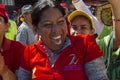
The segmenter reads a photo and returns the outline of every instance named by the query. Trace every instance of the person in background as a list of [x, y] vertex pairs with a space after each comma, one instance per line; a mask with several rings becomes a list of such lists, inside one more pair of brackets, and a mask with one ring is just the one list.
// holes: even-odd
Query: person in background
[[25, 5], [21, 8], [22, 16], [24, 17], [24, 21], [22, 23], [19, 27], [18, 30], [16, 37], [16, 41], [19, 41], [26, 45], [31, 44], [35, 42], [36, 42], [36, 40], [33, 28], [31, 17], [32, 7], [33, 9], [32, 5]]
[[98, 42], [101, 48], [104, 52], [104, 57], [106, 66], [107, 72], [109, 79], [110, 80], [120, 80], [120, 63], [119, 65], [120, 61], [120, 47], [119, 49], [120, 43], [120, 26], [119, 28], [120, 24], [120, 8], [119, 10], [120, 4], [119, 6], [120, 0], [107, 0], [110, 2], [112, 10], [113, 24], [113, 31], [107, 36], [102, 39]]
[[13, 10], [12, 15], [13, 15], [13, 19], [12, 17], [13, 21], [15, 21], [16, 24], [18, 24], [17, 18], [19, 13], [18, 12], [20, 11]]
[[94, 25], [95, 33], [95, 34], [99, 35], [97, 36], [99, 37], [104, 27], [104, 24], [98, 20], [96, 16], [93, 15], [88, 7], [83, 1], [84, 0], [72, 0], [72, 2], [74, 6], [77, 10], [81, 10], [85, 12], [91, 17], [93, 18]]
[[33, 9], [32, 16], [32, 22], [37, 31], [38, 34], [41, 35], [41, 40], [36, 43], [32, 44], [27, 46], [24, 52], [24, 56], [22, 60], [21, 58], [21, 67], [19, 68], [18, 75], [18, 80], [65, 80], [108, 80], [106, 73], [105, 67], [103, 59], [102, 52], [95, 41], [94, 36], [92, 35], [80, 35], [74, 36], [70, 35], [68, 36], [67, 24], [66, 23], [65, 12], [63, 8], [58, 4], [55, 2], [51, 0], [40, 0], [35, 6]]
[[10, 19], [9, 18], [10, 27], [5, 33], [5, 37], [8, 39], [12, 40], [16, 40], [17, 28], [17, 24], [14, 22], [16, 21], [14, 21]]
[[[104, 60], [106, 65], [107, 72], [109, 79], [110, 80], [119, 80], [120, 78], [120, 73], [119, 75], [120, 69], [120, 64], [119, 66], [120, 60], [120, 49], [119, 47], [120, 43], [119, 45], [120, 40], [119, 35], [120, 35], [119, 33], [120, 29], [118, 25], [120, 25], [119, 23], [119, 19], [115, 20], [117, 19], [113, 19], [113, 23], [114, 23], [113, 27], [113, 31], [107, 36], [103, 37], [104, 38], [98, 39], [96, 40], [98, 44], [103, 51]], [[118, 18], [119, 18], [119, 14], [118, 16], [119, 11], [119, 7], [117, 3], [119, 3], [119, 1], [117, 0], [115, 1], [109, 0], [112, 5], [113, 11], [113, 17]], [[83, 7], [79, 7], [82, 3], [79, 2], [82, 2], [82, 0], [73, 0], [73, 4], [75, 5], [77, 9], [81, 8]], [[79, 6], [78, 3], [80, 4]], [[85, 8], [84, 6], [83, 8]]]
[[85, 12], [81, 10], [76, 10], [72, 12], [68, 17], [68, 22], [69, 20], [71, 27], [70, 25], [71, 35], [84, 34], [95, 34], [94, 23], [92, 17], [90, 16]]
[[22, 23], [24, 20], [24, 19], [23, 15], [19, 15], [18, 17], [18, 21], [17, 28], [19, 28], [19, 27]]
[[23, 51], [24, 53], [25, 46], [19, 42], [13, 41], [14, 40], [10, 40], [6, 38], [5, 37], [5, 32], [9, 29], [10, 25], [8, 16], [8, 12], [4, 5], [2, 4], [0, 4], [0, 80], [16, 80], [16, 76], [17, 72], [18, 69], [20, 64], [20, 59], [22, 55], [23, 57]]

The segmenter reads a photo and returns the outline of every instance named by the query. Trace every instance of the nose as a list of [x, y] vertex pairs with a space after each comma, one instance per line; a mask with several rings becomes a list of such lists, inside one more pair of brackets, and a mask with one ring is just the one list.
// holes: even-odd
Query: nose
[[60, 27], [59, 27], [55, 24], [53, 24], [51, 28], [51, 32], [54, 33], [60, 32], [59, 31]]

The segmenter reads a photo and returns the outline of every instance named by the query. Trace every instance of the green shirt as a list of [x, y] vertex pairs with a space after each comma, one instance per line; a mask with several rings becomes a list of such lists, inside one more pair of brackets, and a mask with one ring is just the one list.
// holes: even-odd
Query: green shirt
[[17, 33], [17, 26], [15, 22], [15, 21], [9, 19], [10, 24], [10, 28], [8, 30], [5, 34], [5, 36], [6, 38], [11, 40], [15, 40], [15, 37]]
[[110, 34], [105, 37], [101, 39], [98, 39], [97, 42], [100, 47], [103, 51], [103, 54], [104, 58], [107, 71], [107, 72], [109, 79], [110, 80], [120, 80], [120, 58], [119, 51], [120, 53], [120, 48], [119, 48], [115, 51], [113, 51], [113, 32], [110, 33], [112, 34]]
[[101, 39], [110, 34], [112, 31], [113, 30], [111, 26], [106, 26], [104, 27], [102, 32], [98, 38], [99, 39]]

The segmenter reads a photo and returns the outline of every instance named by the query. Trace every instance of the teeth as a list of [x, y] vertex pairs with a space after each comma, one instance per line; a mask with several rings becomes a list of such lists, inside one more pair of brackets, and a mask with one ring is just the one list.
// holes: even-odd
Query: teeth
[[56, 45], [60, 45], [62, 42], [61, 35], [59, 35], [55, 37], [52, 37], [52, 42]]
[[53, 37], [53, 39], [60, 39], [62, 37], [60, 36], [56, 36], [58, 37]]

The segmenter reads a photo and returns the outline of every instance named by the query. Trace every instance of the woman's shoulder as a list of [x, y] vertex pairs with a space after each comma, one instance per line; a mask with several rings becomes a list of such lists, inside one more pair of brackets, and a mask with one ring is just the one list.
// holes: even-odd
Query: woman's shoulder
[[32, 44], [27, 45], [26, 48], [26, 49], [30, 49], [28, 50], [32, 51], [36, 50], [41, 49], [42, 45], [42, 41], [40, 40]]
[[95, 39], [94, 35], [90, 34], [84, 35], [86, 34], [79, 34], [75, 36], [70, 35], [72, 36], [69, 36], [69, 37], [72, 43], [73, 42], [84, 42], [92, 40], [96, 41], [95, 40]]

